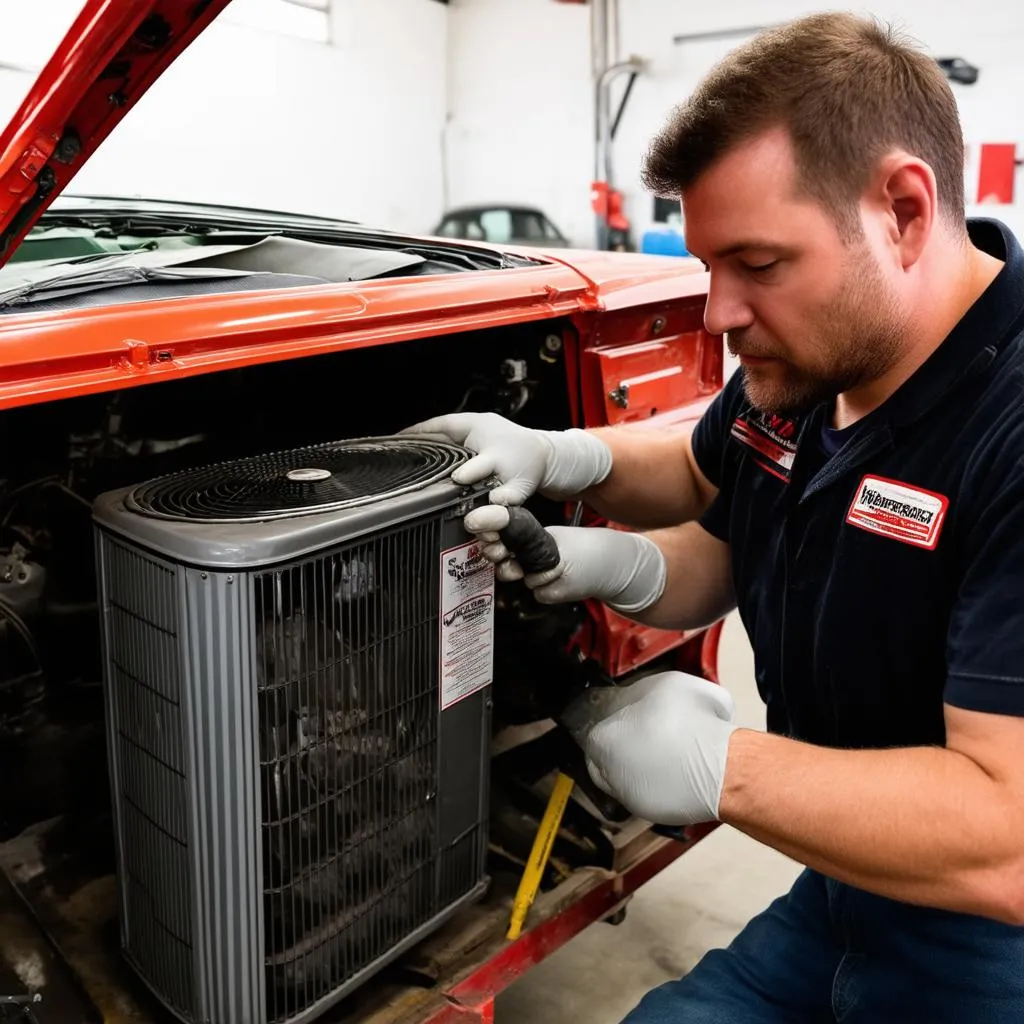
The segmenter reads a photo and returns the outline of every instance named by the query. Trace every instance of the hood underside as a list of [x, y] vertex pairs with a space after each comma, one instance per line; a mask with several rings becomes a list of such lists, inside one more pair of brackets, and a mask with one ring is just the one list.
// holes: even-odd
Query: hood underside
[[122, 118], [173, 61], [212, 22], [230, 0], [85, 0], [81, 11], [0, 138], [0, 266], [6, 263], [22, 238]]

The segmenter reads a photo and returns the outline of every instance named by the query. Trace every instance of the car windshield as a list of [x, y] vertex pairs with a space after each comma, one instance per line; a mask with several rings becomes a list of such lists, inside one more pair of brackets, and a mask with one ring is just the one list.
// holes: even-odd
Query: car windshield
[[43, 304], [49, 310], [220, 292], [257, 290], [527, 266], [536, 261], [459, 244], [432, 243], [390, 232], [374, 231], [351, 222], [271, 212], [153, 202], [62, 197], [44, 214], [0, 271], [0, 314], [32, 310]]

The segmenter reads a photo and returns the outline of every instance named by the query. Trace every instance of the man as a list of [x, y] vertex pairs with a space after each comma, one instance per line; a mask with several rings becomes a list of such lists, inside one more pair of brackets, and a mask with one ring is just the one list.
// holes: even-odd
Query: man
[[657, 989], [627, 1018], [630, 1024], [787, 1021], [1024, 1022], [1024, 255], [1010, 232], [994, 222], [964, 222], [962, 133], [952, 94], [934, 62], [875, 24], [843, 15], [820, 15], [765, 33], [726, 59], [677, 112], [648, 155], [644, 180], [658, 192], [681, 197], [690, 249], [711, 271], [705, 326], [726, 339], [742, 365], [687, 440], [607, 430], [542, 434], [490, 416], [452, 416], [413, 428], [444, 432], [480, 453], [456, 474], [466, 482], [495, 472], [504, 483], [468, 520], [508, 579], [519, 571], [496, 537], [512, 504], [538, 490], [555, 497], [580, 496], [609, 518], [652, 532], [553, 528], [563, 559], [557, 571], [528, 581], [541, 602], [596, 597], [650, 625], [687, 627], [710, 623], [736, 604], [755, 651], [757, 685], [767, 705], [768, 733], [738, 729], [727, 696], [707, 681], [667, 672], [636, 684], [630, 703], [593, 728], [585, 743], [594, 780], [646, 819], [672, 824], [719, 819], [809, 866], [790, 891], [750, 923], [727, 950], [711, 951], [686, 978]]

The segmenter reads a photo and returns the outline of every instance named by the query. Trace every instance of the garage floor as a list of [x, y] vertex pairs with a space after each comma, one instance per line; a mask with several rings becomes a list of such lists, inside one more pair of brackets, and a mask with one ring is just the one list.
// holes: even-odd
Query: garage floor
[[[497, 1001], [497, 1024], [556, 1024], [584, 1020], [591, 1024], [617, 1024], [649, 988], [686, 973], [709, 948], [726, 944], [755, 913], [788, 888], [801, 866], [728, 827], [722, 826], [640, 891], [629, 906], [625, 922], [619, 926], [594, 925], [503, 994]], [[720, 651], [720, 678], [737, 700], [737, 719], [746, 726], [764, 728], [764, 709], [753, 684], [752, 657], [746, 637], [735, 615], [727, 622]]]

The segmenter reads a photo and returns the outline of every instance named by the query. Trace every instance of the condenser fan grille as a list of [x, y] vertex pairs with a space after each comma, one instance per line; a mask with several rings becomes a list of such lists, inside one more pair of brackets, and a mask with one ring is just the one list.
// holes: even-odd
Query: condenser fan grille
[[442, 442], [401, 437], [344, 441], [225, 462], [161, 477], [132, 490], [127, 503], [134, 511], [159, 518], [196, 522], [245, 522], [343, 510], [415, 490], [444, 479], [471, 454], [461, 447]]

